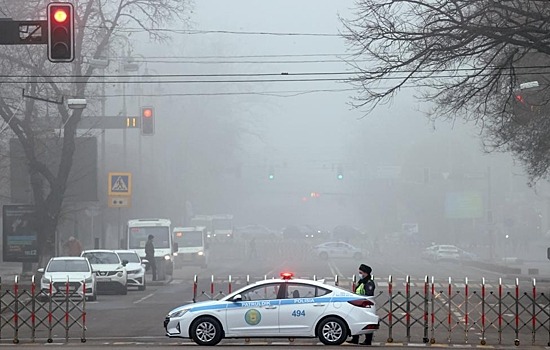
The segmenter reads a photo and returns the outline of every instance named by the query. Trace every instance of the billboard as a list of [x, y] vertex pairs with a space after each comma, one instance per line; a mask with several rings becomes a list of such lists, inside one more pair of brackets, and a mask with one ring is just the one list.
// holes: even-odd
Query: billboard
[[445, 203], [445, 217], [451, 219], [466, 219], [481, 218], [484, 216], [483, 201], [482, 195], [478, 192], [472, 191], [466, 191], [464, 192], [450, 192], [446, 194]]
[[[98, 156], [97, 145], [97, 141], [95, 137], [79, 137], [75, 139], [75, 151], [73, 157], [73, 162], [67, 185], [64, 200], [69, 202], [98, 201], [97, 190], [97, 160]], [[31, 202], [31, 197], [30, 178], [28, 164], [26, 157], [21, 144], [18, 139], [10, 139], [10, 174], [11, 194], [12, 202], [20, 203]], [[45, 164], [53, 174], [57, 175], [57, 171], [60, 161], [63, 138], [42, 138], [36, 140], [36, 152], [37, 158]]]
[[2, 211], [3, 224], [2, 225], [3, 251], [3, 262], [38, 262], [39, 253], [38, 250], [38, 233], [36, 227], [36, 219], [34, 206], [30, 205], [4, 205]]

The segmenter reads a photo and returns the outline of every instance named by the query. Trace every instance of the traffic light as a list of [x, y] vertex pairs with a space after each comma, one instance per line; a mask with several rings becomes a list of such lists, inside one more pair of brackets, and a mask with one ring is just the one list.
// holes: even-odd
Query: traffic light
[[154, 119], [155, 119], [153, 107], [142, 107], [141, 110], [141, 134], [144, 135], [154, 135], [155, 131], [155, 123]]
[[343, 180], [344, 177], [343, 173], [342, 166], [338, 166], [337, 171], [337, 179], [339, 180]]
[[75, 53], [74, 46], [74, 8], [72, 3], [62, 2], [54, 2], [48, 4], [47, 8], [48, 38], [48, 59], [52, 62], [70, 62], [74, 60]]

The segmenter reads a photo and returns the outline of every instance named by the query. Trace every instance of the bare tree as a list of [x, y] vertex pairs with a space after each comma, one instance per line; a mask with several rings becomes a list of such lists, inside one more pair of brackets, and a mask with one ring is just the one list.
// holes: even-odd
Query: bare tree
[[[389, 102], [401, 88], [413, 87], [419, 92], [418, 97], [435, 104], [429, 114], [433, 118], [460, 118], [477, 123], [482, 129], [488, 150], [510, 151], [523, 162], [532, 181], [547, 177], [550, 164], [550, 125], [542, 116], [550, 112], [545, 106], [550, 100], [548, 77], [550, 70], [550, 2], [540, 0], [439, 0], [429, 1], [407, 0], [358, 0], [355, 18], [343, 21], [347, 30], [346, 36], [356, 57], [366, 58], [367, 64], [353, 63], [360, 72], [353, 82], [361, 88], [354, 105], [372, 110], [377, 104]], [[518, 94], [523, 84], [534, 77], [539, 81], [538, 97], [538, 106], [530, 106], [524, 111], [518, 110], [518, 105], [526, 102]], [[534, 52], [546, 59], [531, 60]], [[541, 95], [549, 98], [541, 102]]]
[[[45, 47], [3, 47], [0, 53], [0, 71], [3, 76], [0, 88], [0, 116], [5, 123], [0, 130], [8, 130], [0, 135], [4, 140], [14, 134], [21, 144], [29, 167], [33, 200], [37, 212], [38, 240], [42, 262], [54, 253], [55, 234], [73, 161], [78, 124], [82, 115], [82, 110], [71, 110], [63, 103], [54, 104], [56, 117], [47, 120], [56, 125], [44, 125], [44, 115], [53, 108], [43, 100], [58, 101], [72, 97], [85, 97], [93, 92], [95, 84], [89, 84], [97, 69], [88, 63], [90, 58], [108, 57], [110, 48], [115, 48], [121, 38], [136, 30], [147, 31], [152, 39], [163, 41], [169, 38], [169, 32], [158, 29], [176, 19], [184, 20], [189, 0], [120, 0], [115, 2], [106, 0], [75, 0], [76, 58], [71, 64], [51, 64], [47, 61]], [[2, 0], [0, 4], [3, 15], [18, 19], [35, 19], [45, 17], [47, 0], [16, 1]], [[57, 166], [49, 164], [37, 155], [37, 140], [45, 135], [57, 134], [62, 137], [62, 152]], [[22, 88], [26, 94], [37, 98], [22, 98]]]

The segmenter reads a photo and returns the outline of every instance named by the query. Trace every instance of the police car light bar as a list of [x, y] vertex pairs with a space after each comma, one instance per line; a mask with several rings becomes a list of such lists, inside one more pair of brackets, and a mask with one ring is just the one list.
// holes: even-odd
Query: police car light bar
[[294, 277], [293, 273], [289, 272], [282, 272], [280, 275], [283, 280], [288, 280], [292, 279], [293, 275]]

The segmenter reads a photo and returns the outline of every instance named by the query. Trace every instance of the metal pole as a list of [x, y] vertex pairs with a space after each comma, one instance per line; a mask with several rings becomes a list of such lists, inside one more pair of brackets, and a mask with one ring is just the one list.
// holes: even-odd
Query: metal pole
[[116, 247], [120, 247], [121, 237], [121, 209], [119, 206], [118, 211], [118, 234]]
[[[103, 177], [106, 173], [106, 133], [105, 129], [102, 129], [101, 134], [101, 161], [100, 174], [99, 179], [100, 179], [98, 188], [102, 188], [104, 186]], [[104, 206], [100, 204], [101, 212], [101, 223], [100, 242], [97, 248], [101, 247], [105, 248], [106, 233], [105, 232], [105, 214], [103, 210]], [[104, 117], [106, 113], [105, 80], [103, 80], [102, 84], [101, 115]], [[102, 69], [102, 75], [105, 76], [105, 69]], [[94, 241], [94, 249], [95, 247], [95, 243]]]
[[389, 330], [387, 342], [389, 343], [393, 342], [393, 288], [392, 275], [389, 275], [388, 280], [389, 305], [388, 320], [388, 326]]
[[468, 283], [468, 279], [466, 276], [465, 281], [465, 293], [464, 302], [465, 308], [464, 325], [465, 339], [465, 343], [468, 343], [468, 327], [469, 317], [468, 308], [469, 288]]

